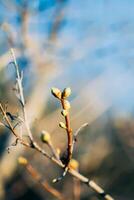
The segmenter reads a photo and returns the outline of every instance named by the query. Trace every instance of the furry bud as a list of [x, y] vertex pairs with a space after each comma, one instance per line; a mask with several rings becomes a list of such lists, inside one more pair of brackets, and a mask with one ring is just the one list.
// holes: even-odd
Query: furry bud
[[68, 88], [65, 88], [62, 93], [62, 98], [66, 98], [70, 96], [71, 94], [71, 90], [68, 86]]
[[45, 131], [42, 131], [41, 136], [41, 141], [45, 143], [46, 143], [50, 142], [51, 138], [49, 133]]
[[60, 148], [57, 148], [56, 151], [58, 155], [59, 157], [61, 152]]
[[61, 113], [64, 117], [67, 116], [68, 112], [68, 111], [63, 109], [61, 112]]
[[27, 165], [28, 163], [27, 159], [23, 157], [19, 157], [18, 159], [18, 163], [22, 165]]
[[66, 125], [62, 122], [60, 122], [59, 125], [60, 127], [66, 129]]
[[60, 90], [57, 88], [53, 87], [52, 89], [51, 87], [51, 92], [53, 95], [54, 96], [59, 99], [61, 99], [61, 95], [62, 95]]
[[70, 168], [76, 170], [78, 170], [79, 165], [78, 161], [74, 160], [76, 159], [71, 159], [69, 165]]
[[64, 108], [65, 110], [69, 110], [71, 107], [69, 101], [65, 100], [64, 101]]

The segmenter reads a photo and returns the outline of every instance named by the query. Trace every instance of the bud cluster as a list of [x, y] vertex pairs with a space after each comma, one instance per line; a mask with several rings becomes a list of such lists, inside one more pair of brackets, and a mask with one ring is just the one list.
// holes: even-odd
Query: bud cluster
[[[61, 100], [61, 103], [62, 101], [64, 105], [63, 106], [63, 111], [62, 109], [61, 113], [65, 118], [68, 114], [68, 112], [71, 107], [69, 101], [65, 99], [68, 98], [71, 94], [71, 89], [69, 87], [64, 89], [62, 92], [57, 88], [53, 87], [51, 90], [52, 95], [57, 98]], [[60, 122], [59, 125], [61, 128], [66, 129], [67, 129], [66, 125], [62, 122]]]
[[60, 99], [64, 99], [68, 98], [71, 94], [71, 89], [69, 87], [64, 89], [62, 92], [57, 88], [53, 87], [52, 86], [51, 91], [52, 95], [57, 98]]

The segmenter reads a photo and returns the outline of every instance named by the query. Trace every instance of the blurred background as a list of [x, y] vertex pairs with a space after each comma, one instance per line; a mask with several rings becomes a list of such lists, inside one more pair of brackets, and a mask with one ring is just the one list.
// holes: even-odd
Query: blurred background
[[[12, 60], [9, 50], [14, 46], [18, 63], [20, 68], [24, 74], [23, 84], [29, 121], [34, 137], [38, 142], [40, 139], [40, 131], [45, 130], [50, 132], [55, 148], [60, 148], [62, 152], [66, 149], [66, 135], [58, 126], [59, 121], [63, 120], [60, 114], [60, 106], [57, 100], [51, 95], [50, 88], [54, 86], [62, 89], [69, 86], [72, 90], [72, 94], [70, 98], [71, 106], [71, 122], [74, 132], [85, 122], [90, 124], [80, 134], [75, 148], [73, 157], [78, 161], [80, 165], [79, 169], [82, 174], [94, 180], [100, 185], [116, 199], [121, 200], [134, 200], [134, 81], [134, 11], [134, 2], [130, 0], [84, 0], [35, 0], [31, 1], [23, 0], [0, 0], [0, 101], [8, 105], [8, 111], [16, 115], [20, 112], [21, 108], [14, 94], [13, 89], [15, 81], [15, 72], [13, 66], [9, 64]], [[95, 193], [84, 185], [80, 185], [81, 194], [77, 196], [74, 193], [75, 182], [71, 176], [67, 175], [64, 180], [54, 185], [52, 183], [52, 179], [58, 176], [62, 173], [61, 169], [50, 162], [38, 153], [18, 145], [8, 153], [7, 148], [15, 139], [7, 129], [0, 127], [0, 200], [31, 200], [56, 199], [51, 194], [43, 190], [41, 186], [28, 174], [26, 170], [17, 163], [17, 158], [23, 154], [42, 175], [42, 179], [46, 180], [58, 190], [69, 200], [76, 199], [86, 200], [89, 199], [94, 200], [98, 199]], [[44, 149], [48, 150], [45, 144]]]

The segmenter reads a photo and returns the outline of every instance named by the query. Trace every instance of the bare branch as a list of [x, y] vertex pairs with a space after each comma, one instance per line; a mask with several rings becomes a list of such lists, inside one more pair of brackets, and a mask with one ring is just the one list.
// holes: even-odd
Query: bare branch
[[16, 78], [18, 89], [18, 93], [20, 104], [21, 102], [23, 112], [25, 125], [30, 139], [33, 144], [33, 136], [31, 131], [30, 128], [28, 121], [26, 108], [25, 107], [25, 102], [23, 90], [22, 81], [23, 77], [23, 73], [20, 74], [19, 69], [19, 67], [16, 60], [15, 54], [13, 49], [11, 49], [11, 54], [13, 58], [13, 62], [16, 70]]
[[51, 91], [54, 96], [59, 99], [62, 106], [62, 110], [63, 109], [61, 113], [64, 116], [65, 120], [65, 124], [62, 122], [59, 123], [59, 125], [60, 127], [65, 129], [67, 133], [67, 146], [68, 144], [67, 149], [67, 153], [65, 158], [64, 161], [62, 161], [65, 165], [63, 174], [59, 177], [53, 180], [54, 183], [59, 181], [63, 179], [62, 178], [66, 175], [69, 168], [69, 164], [72, 157], [73, 149], [73, 134], [72, 129], [70, 123], [70, 117], [69, 113], [70, 105], [69, 101], [66, 100], [66, 98], [70, 96], [71, 92], [71, 89], [69, 88], [65, 88], [61, 94], [61, 91], [57, 88], [52, 88], [52, 90]]

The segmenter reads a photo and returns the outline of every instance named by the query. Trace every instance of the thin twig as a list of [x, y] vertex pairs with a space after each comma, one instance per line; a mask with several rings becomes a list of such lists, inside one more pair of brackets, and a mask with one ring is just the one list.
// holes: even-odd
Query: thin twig
[[9, 146], [7, 148], [8, 153], [10, 153], [10, 149], [16, 146], [17, 146], [19, 140], [18, 139], [14, 139], [16, 140]]
[[57, 190], [51, 186], [49, 185], [47, 181], [43, 181], [40, 174], [32, 165], [28, 163], [26, 166], [27, 171], [28, 171], [35, 180], [38, 181], [38, 182], [44, 189], [50, 193], [55, 197], [60, 200], [65, 200], [66, 198]]
[[11, 48], [11, 54], [13, 59], [14, 67], [15, 65], [16, 75], [16, 79], [18, 88], [18, 92], [17, 90], [19, 96], [19, 100], [22, 106], [22, 107], [24, 118], [25, 125], [28, 133], [28, 135], [32, 143], [33, 143], [33, 136], [31, 131], [30, 128], [28, 121], [27, 112], [25, 106], [25, 101], [24, 96], [22, 83], [23, 77], [22, 72], [20, 75], [19, 68], [15, 55], [13, 48]]
[[56, 150], [53, 145], [51, 141], [50, 141], [47, 143], [49, 147], [52, 152], [54, 157], [58, 160], [60, 161], [60, 159], [56, 151]]
[[[63, 175], [64, 176], [65, 176], [67, 172], [69, 167], [69, 163], [72, 157], [72, 153], [73, 149], [72, 147], [73, 141], [73, 136], [72, 129], [70, 124], [70, 120], [69, 111], [65, 117], [66, 128], [68, 140], [67, 155], [67, 159], [65, 165], [65, 171]], [[65, 109], [65, 100], [62, 98], [61, 100], [62, 108]]]
[[73, 142], [72, 146], [74, 146], [71, 148], [74, 148], [75, 142], [76, 144], [78, 134], [86, 127], [88, 126], [88, 123], [85, 123], [79, 127], [76, 131], [73, 136]]
[[20, 143], [28, 147], [30, 147], [29, 143], [25, 142], [17, 133], [11, 123], [3, 107], [1, 103], [0, 104], [0, 110], [3, 116], [3, 117], [7, 124], [6, 127], [10, 129], [10, 130], [16, 138], [17, 139], [19, 139]]
[[80, 200], [81, 187], [80, 186], [80, 180], [75, 178], [74, 176], [73, 179], [73, 194], [74, 198], [72, 199], [76, 200]]
[[[81, 185], [80, 180], [74, 177], [73, 178], [73, 200], [80, 200], [81, 190]], [[75, 167], [74, 169], [79, 172], [79, 162]]]
[[[70, 123], [70, 119], [69, 112], [66, 112], [68, 113], [64, 116], [65, 118], [65, 123], [68, 140], [67, 143], [68, 147], [67, 145], [67, 155], [65, 159], [64, 160], [65, 168], [64, 166], [64, 171], [61, 176], [53, 180], [54, 183], [59, 181], [63, 179], [67, 173], [67, 172], [69, 168], [69, 164], [72, 157], [73, 149], [73, 134], [72, 129]], [[61, 95], [61, 99], [60, 100], [63, 110], [66, 110], [65, 100], [66, 101]]]

